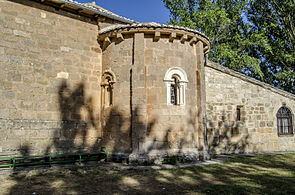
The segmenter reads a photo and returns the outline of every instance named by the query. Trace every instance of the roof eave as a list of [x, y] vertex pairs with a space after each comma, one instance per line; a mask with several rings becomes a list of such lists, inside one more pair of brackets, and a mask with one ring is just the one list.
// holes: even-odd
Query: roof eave
[[63, 0], [41, 0], [42, 3], [46, 2], [50, 2], [57, 5], [63, 5], [63, 7], [67, 7], [73, 9], [77, 8], [76, 11], [85, 12], [88, 14], [95, 16], [95, 15], [99, 15], [112, 19], [125, 23], [129, 24], [136, 23], [135, 21], [122, 17], [120, 17], [106, 13], [102, 12], [98, 10], [84, 5], [73, 1]]

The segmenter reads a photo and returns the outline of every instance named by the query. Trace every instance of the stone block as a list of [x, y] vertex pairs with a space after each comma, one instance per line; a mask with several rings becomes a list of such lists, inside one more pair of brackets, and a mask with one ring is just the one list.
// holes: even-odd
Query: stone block
[[269, 128], [266, 128], [265, 131], [265, 133], [273, 133], [273, 129]]
[[0, 58], [0, 62], [8, 62], [9, 60], [7, 56], [3, 55], [1, 55]]
[[2, 96], [3, 98], [12, 99], [15, 97], [15, 93], [12, 91], [11, 91], [6, 90], [2, 91]]
[[260, 127], [265, 127], [266, 125], [265, 121], [261, 121], [260, 123]]
[[16, 72], [13, 72], [9, 73], [7, 78], [9, 82], [10, 81], [14, 81], [18, 82], [21, 81], [21, 77], [22, 78], [20, 73]]
[[30, 38], [31, 37], [30, 34], [29, 34], [26, 32], [19, 30], [13, 30], [13, 34], [17, 36], [25, 37], [26, 38]]
[[267, 127], [273, 127], [274, 126], [274, 122], [272, 121], [267, 121]]
[[3, 56], [4, 52], [4, 47], [0, 47], [0, 54], [2, 54]]

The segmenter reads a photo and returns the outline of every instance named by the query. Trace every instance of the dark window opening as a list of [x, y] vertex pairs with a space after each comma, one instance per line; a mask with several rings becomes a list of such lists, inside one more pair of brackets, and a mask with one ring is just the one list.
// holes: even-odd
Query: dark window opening
[[278, 134], [280, 135], [284, 135], [293, 134], [292, 118], [292, 114], [290, 110], [287, 107], [283, 106], [278, 110], [276, 117], [277, 115], [277, 122]]
[[106, 78], [104, 84], [104, 104], [105, 106], [109, 106], [113, 105], [113, 92], [112, 83], [113, 83], [111, 79], [110, 78]]
[[173, 79], [173, 83], [171, 83], [170, 91], [171, 95], [170, 93], [171, 104], [173, 105], [177, 105], [180, 104], [179, 99], [179, 93], [180, 89], [179, 82], [178, 78], [174, 76]]
[[112, 93], [112, 87], [109, 85], [107, 88], [107, 92], [108, 100], [107, 101], [109, 106], [113, 104], [112, 99], [113, 94]]
[[176, 92], [175, 85], [172, 84], [171, 87], [171, 104], [176, 105], [176, 95], [178, 95], [174, 92]]
[[237, 121], [241, 121], [241, 107], [237, 107], [236, 112], [236, 119]]

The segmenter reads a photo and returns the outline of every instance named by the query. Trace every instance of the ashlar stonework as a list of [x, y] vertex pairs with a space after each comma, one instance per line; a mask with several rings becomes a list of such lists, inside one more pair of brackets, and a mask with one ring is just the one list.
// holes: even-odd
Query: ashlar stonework
[[[238, 73], [206, 60], [206, 56], [210, 49], [210, 40], [203, 33], [188, 28], [154, 23], [140, 23], [117, 15], [92, 3], [84, 4], [68, 0], [48, 0], [44, 1], [22, 0], [0, 0], [0, 95], [0, 155], [38, 154], [98, 151], [101, 146], [107, 146], [112, 157], [125, 158], [134, 161], [160, 159], [166, 156], [184, 156], [195, 159], [206, 158], [211, 154], [226, 153], [248, 153], [278, 151], [295, 151], [294, 124], [295, 96], [286, 92]], [[283, 107], [290, 111], [287, 119], [283, 114], [278, 124], [277, 113]]]
[[[273, 87], [269, 85], [250, 78], [214, 63], [208, 62], [206, 68], [206, 100], [207, 128], [209, 149], [211, 153], [248, 153], [282, 151], [294, 151], [295, 147], [295, 141], [293, 133], [294, 127], [291, 134], [279, 135], [277, 120], [277, 112], [282, 107], [287, 107], [290, 111], [294, 111], [295, 107], [295, 97], [294, 95]], [[237, 119], [237, 113], [238, 109], [240, 113], [240, 119]], [[292, 117], [291, 125], [294, 125], [294, 117]]]

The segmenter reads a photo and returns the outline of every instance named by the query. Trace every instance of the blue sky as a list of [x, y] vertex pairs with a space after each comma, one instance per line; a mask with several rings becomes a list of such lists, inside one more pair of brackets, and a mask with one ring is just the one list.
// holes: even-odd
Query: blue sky
[[[163, 24], [165, 24], [169, 22], [169, 10], [166, 8], [161, 0], [95, 0], [96, 4], [117, 14], [131, 19], [140, 22], [155, 22]], [[75, 0], [82, 3], [95, 1], [93, 0]]]

